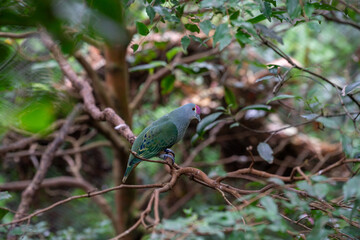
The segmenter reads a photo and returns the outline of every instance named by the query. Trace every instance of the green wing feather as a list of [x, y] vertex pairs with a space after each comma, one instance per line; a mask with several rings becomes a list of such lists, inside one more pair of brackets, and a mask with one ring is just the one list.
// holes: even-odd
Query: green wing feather
[[[167, 148], [169, 148], [175, 144], [177, 139], [178, 133], [177, 128], [174, 123], [172, 123], [166, 115], [153, 123], [142, 131], [136, 139], [132, 147], [132, 151], [136, 152], [140, 156], [146, 158], [151, 158], [158, 155], [162, 151]], [[130, 154], [126, 171], [124, 175], [123, 182], [125, 182], [132, 169], [142, 160], [136, 158], [131, 154]]]

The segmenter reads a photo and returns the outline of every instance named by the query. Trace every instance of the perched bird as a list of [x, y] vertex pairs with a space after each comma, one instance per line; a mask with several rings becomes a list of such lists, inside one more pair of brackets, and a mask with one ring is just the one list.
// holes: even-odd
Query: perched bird
[[[139, 156], [148, 159], [157, 156], [163, 159], [170, 157], [174, 163], [174, 152], [169, 148], [182, 139], [192, 119], [196, 119], [200, 122], [200, 107], [194, 104], [190, 103], [185, 105], [184, 105], [163, 116], [144, 129], [138, 136], [134, 142], [131, 149], [134, 152]], [[124, 183], [132, 170], [134, 168], [143, 160], [137, 158], [132, 154], [130, 153], [125, 173], [122, 182]], [[164, 152], [163, 155], [159, 153]]]

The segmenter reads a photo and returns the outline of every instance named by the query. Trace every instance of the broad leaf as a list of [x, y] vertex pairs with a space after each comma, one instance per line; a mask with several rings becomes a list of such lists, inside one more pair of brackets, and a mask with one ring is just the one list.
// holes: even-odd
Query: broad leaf
[[135, 53], [138, 49], [139, 47], [139, 45], [138, 44], [133, 44], [131, 47]]
[[225, 102], [229, 105], [230, 105], [234, 108], [236, 108], [238, 106], [235, 95], [234, 94], [228, 87], [225, 87]]
[[316, 119], [316, 121], [322, 123], [325, 127], [333, 129], [339, 129], [340, 127], [338, 123], [334, 120], [329, 118], [324, 117], [320, 117]]
[[176, 79], [174, 75], [169, 75], [167, 76], [161, 80], [161, 93], [164, 94], [170, 93], [173, 89], [174, 87], [175, 79]]
[[358, 175], [354, 177], [347, 181], [343, 187], [343, 191], [344, 197], [345, 200], [349, 200], [350, 198], [355, 197], [358, 199], [360, 199], [360, 175]]
[[181, 49], [183, 48], [177, 47], [175, 47], [171, 49], [168, 51], [167, 50], [166, 56], [169, 63], [174, 57], [178, 53], [183, 50]]
[[293, 98], [299, 98], [297, 97], [292, 95], [282, 94], [284, 95], [279, 95], [272, 98], [266, 102], [266, 104], [270, 104], [269, 103], [274, 101], [286, 99]]
[[185, 24], [184, 27], [188, 30], [192, 32], [195, 32], [200, 33], [200, 30], [196, 24]]
[[181, 40], [182, 47], [185, 52], [187, 52], [187, 49], [190, 43], [190, 38], [186, 36], [184, 36]]
[[294, 19], [300, 15], [301, 11], [301, 7], [299, 3], [299, 0], [287, 0], [287, 5], [286, 3], [287, 9], [287, 11], [291, 19]]
[[140, 65], [130, 68], [129, 67], [129, 72], [132, 72], [146, 70], [153, 69], [157, 67], [163, 66], [163, 67], [167, 65], [167, 63], [163, 61], [154, 61], [148, 64]]
[[144, 23], [140, 22], [136, 22], [136, 27], [139, 34], [145, 36], [149, 34], [149, 31], [147, 27]]
[[305, 119], [311, 121], [309, 120], [313, 120], [319, 117], [321, 115], [312, 113], [310, 114], [306, 114], [300, 115], [301, 117]]
[[210, 20], [206, 20], [202, 22], [198, 25], [200, 25], [200, 29], [207, 35], [209, 35], [210, 29], [211, 31], [214, 27]]
[[146, 7], [146, 12], [149, 17], [150, 21], [150, 23], [152, 23], [154, 18], [156, 14], [156, 13], [152, 6], [150, 5]]
[[260, 3], [261, 8], [260, 10], [269, 21], [271, 22], [271, 18], [272, 10], [270, 3], [265, 1], [261, 1]]
[[196, 130], [197, 133], [202, 133], [206, 127], [207, 126], [212, 123], [224, 113], [221, 112], [216, 112], [214, 113], [209, 115], [202, 119], [198, 124]]
[[260, 104], [256, 104], [254, 105], [250, 105], [245, 107], [240, 110], [243, 111], [252, 109], [257, 110], [269, 111], [271, 110], [271, 106]]
[[225, 36], [229, 35], [229, 31], [228, 24], [226, 23], [222, 24], [220, 24], [216, 29], [215, 33], [213, 37], [213, 46], [215, 46], [221, 39], [225, 38]]
[[272, 164], [273, 162], [274, 157], [273, 156], [273, 151], [270, 146], [266, 143], [265, 142], [261, 142], [257, 147], [257, 150], [259, 154], [261, 157], [262, 158], [269, 163]]

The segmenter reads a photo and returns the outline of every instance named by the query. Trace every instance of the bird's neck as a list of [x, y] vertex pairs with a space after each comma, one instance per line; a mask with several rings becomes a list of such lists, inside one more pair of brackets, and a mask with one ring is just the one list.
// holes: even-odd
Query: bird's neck
[[178, 119], [173, 122], [177, 123], [175, 125], [177, 129], [178, 132], [177, 141], [179, 141], [183, 138], [188, 127], [190, 123], [190, 121], [189, 119], [182, 116], [178, 116], [178, 118], [184, 118], [182, 119]]

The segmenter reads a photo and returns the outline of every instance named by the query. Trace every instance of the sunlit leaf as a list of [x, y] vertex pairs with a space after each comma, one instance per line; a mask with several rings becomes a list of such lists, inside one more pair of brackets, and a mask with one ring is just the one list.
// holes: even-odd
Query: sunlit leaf
[[250, 105], [245, 107], [240, 110], [243, 111], [252, 109], [257, 110], [269, 111], [271, 110], [271, 106], [267, 105], [260, 104], [256, 104], [254, 105]]
[[266, 102], [266, 104], [270, 104], [269, 103], [274, 101], [286, 99], [293, 98], [298, 98], [298, 97], [293, 95], [281, 94], [283, 95], [279, 95], [272, 98]]
[[264, 143], [266, 142], [262, 142], [258, 144], [257, 149], [258, 152], [261, 158], [262, 158], [269, 163], [272, 164], [274, 159], [273, 155], [273, 151], [269, 145], [270, 144]]
[[0, 194], [0, 201], [3, 200], [10, 199], [12, 196], [6, 191], [1, 191]]
[[206, 20], [202, 22], [201, 21], [199, 25], [202, 31], [207, 35], [209, 35], [210, 29], [211, 31], [214, 27], [210, 20]]
[[141, 71], [146, 70], [153, 69], [159, 67], [163, 67], [167, 65], [167, 63], [163, 61], [152, 61], [152, 62], [148, 64], [140, 65], [130, 68], [129, 67], [129, 72]]
[[167, 50], [166, 56], [169, 63], [176, 55], [177, 54], [181, 51], [182, 51], [182, 48], [178, 47], [175, 47], [173, 48], [168, 51]]
[[305, 119], [311, 121], [309, 120], [313, 120], [319, 117], [321, 115], [312, 113], [310, 114], [306, 114], [300, 115], [301, 117]]

